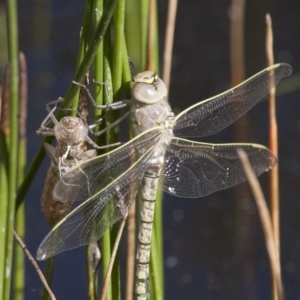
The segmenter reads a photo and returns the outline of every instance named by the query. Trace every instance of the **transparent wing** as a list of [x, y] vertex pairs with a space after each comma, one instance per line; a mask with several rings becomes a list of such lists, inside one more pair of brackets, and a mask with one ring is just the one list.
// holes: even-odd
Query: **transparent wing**
[[289, 76], [292, 72], [292, 67], [287, 64], [277, 64], [263, 70], [237, 86], [223, 93], [194, 105], [181, 113], [176, 118], [177, 122], [173, 130], [175, 136], [182, 137], [201, 137], [210, 135], [218, 132], [227, 127], [243, 115], [268, 93], [282, 78]]
[[247, 154], [253, 169], [257, 176], [273, 167], [277, 161], [276, 157], [266, 147], [256, 144], [210, 144], [194, 142], [183, 139], [173, 138], [165, 154], [165, 165], [161, 182], [164, 186], [164, 190], [169, 193], [181, 197], [187, 197], [194, 198], [208, 195], [219, 190], [228, 188], [246, 180], [246, 177], [236, 151], [237, 148], [242, 148]]
[[139, 157], [145, 153], [154, 145], [161, 135], [161, 131], [158, 127], [145, 132], [117, 149], [106, 154], [81, 162], [75, 166], [68, 172], [62, 176], [60, 180], [56, 185], [54, 191], [54, 196], [62, 202], [68, 201], [70, 200], [65, 191], [66, 191], [68, 187], [73, 187], [78, 189], [77, 200], [84, 200], [91, 197], [113, 181], [123, 173], [127, 171], [130, 167]]
[[140, 182], [147, 167], [149, 158], [153, 152], [154, 146], [146, 151], [143, 156], [138, 159], [129, 169], [106, 187], [94, 195], [76, 208], [57, 224], [45, 238], [42, 242], [38, 250], [37, 255], [37, 260], [43, 260], [62, 252], [84, 245], [94, 242], [100, 239], [104, 232], [113, 224], [122, 218], [127, 215], [129, 209], [137, 192]]

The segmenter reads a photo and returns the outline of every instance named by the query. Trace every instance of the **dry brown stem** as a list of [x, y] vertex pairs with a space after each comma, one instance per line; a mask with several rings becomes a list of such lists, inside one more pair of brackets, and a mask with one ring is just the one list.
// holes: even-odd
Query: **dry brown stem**
[[162, 78], [167, 88], [168, 91], [169, 89], [170, 81], [170, 77], [172, 61], [172, 56], [173, 44], [175, 28], [176, 19], [177, 5], [178, 0], [169, 0], [168, 12], [166, 30], [165, 38], [164, 51], [163, 69]]
[[[270, 172], [270, 210], [272, 223], [274, 234], [275, 241], [277, 252], [278, 257], [280, 257], [280, 233], [279, 202], [279, 174], [278, 163]], [[276, 91], [274, 87], [269, 93], [269, 148], [275, 155], [278, 159], [278, 130], [276, 116], [276, 102], [275, 95]], [[268, 13], [266, 16], [266, 55], [268, 67], [274, 64], [273, 43], [273, 39], [272, 22], [271, 17]], [[276, 295], [275, 278], [272, 278], [273, 284], [273, 299], [276, 300]]]
[[48, 284], [43, 274], [35, 260], [30, 253], [26, 247], [26, 246], [22, 240], [14, 230], [14, 236], [17, 241], [23, 250], [25, 254], [33, 265], [33, 266], [38, 274], [45, 288], [48, 292], [50, 297], [52, 300], [56, 300], [56, 298]]
[[260, 186], [255, 174], [252, 168], [246, 153], [242, 149], [238, 149], [237, 151], [247, 178], [255, 200], [262, 225], [265, 238], [266, 246], [270, 261], [271, 272], [274, 279], [276, 283], [276, 293], [279, 300], [284, 300], [283, 287], [281, 278], [280, 265], [280, 261], [278, 256], [278, 252], [276, 246], [272, 224], [270, 214], [268, 210], [267, 204]]

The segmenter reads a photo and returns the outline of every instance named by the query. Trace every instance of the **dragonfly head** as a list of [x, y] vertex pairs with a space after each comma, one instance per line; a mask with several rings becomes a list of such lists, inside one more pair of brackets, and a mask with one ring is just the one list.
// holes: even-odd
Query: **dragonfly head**
[[166, 97], [167, 93], [167, 89], [163, 81], [158, 77], [157, 73], [150, 71], [145, 71], [134, 76], [130, 84], [131, 86], [132, 96], [134, 99], [147, 104], [153, 104]]

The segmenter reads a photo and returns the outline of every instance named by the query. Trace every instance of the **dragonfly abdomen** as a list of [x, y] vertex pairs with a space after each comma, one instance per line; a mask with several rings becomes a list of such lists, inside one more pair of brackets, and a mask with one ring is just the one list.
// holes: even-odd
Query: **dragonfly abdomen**
[[[69, 212], [72, 205], [74, 201], [69, 201], [61, 202], [54, 196], [53, 191], [56, 185], [60, 179], [61, 172], [58, 166], [57, 162], [52, 160], [51, 164], [48, 170], [43, 191], [41, 199], [41, 208], [45, 215], [48, 224], [51, 226], [55, 225], [58, 222]], [[75, 199], [76, 197], [71, 187], [66, 186], [66, 193], [70, 199]], [[73, 166], [76, 163], [73, 159]], [[48, 146], [52, 147], [54, 152], [54, 148], [49, 145]], [[76, 192], [77, 194], [77, 189]]]
[[[137, 262], [136, 295], [136, 300], [150, 300], [149, 268], [150, 256], [150, 251], [152, 236], [152, 231], [154, 215], [155, 203], [156, 196], [159, 179], [164, 160], [164, 148], [160, 147], [161, 151], [157, 151], [151, 159], [148, 167], [144, 175], [142, 183], [142, 209], [140, 219], [139, 235], [138, 236], [139, 243], [137, 251]], [[160, 156], [156, 155], [160, 152]]]

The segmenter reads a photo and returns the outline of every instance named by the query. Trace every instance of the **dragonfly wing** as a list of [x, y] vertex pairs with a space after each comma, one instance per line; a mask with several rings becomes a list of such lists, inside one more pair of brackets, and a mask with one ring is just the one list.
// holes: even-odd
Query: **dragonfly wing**
[[210, 144], [197, 142], [193, 142], [183, 139], [173, 138], [165, 154], [165, 164], [161, 183], [164, 184], [164, 190], [169, 193], [181, 197], [188, 197], [193, 198], [205, 196], [214, 192], [231, 187], [246, 180], [244, 172], [236, 150], [238, 148], [242, 148], [247, 154], [253, 169], [257, 176], [273, 167], [277, 161], [276, 157], [266, 147], [256, 144]]
[[68, 172], [62, 176], [60, 180], [56, 185], [54, 191], [54, 196], [62, 202], [69, 201], [65, 191], [68, 187], [77, 187], [79, 192], [76, 200], [84, 200], [91, 197], [113, 181], [116, 178], [128, 170], [133, 163], [153, 146], [159, 138], [161, 134], [160, 128], [155, 128], [145, 132], [122, 146], [108, 153], [79, 163]]
[[94, 195], [76, 208], [57, 224], [45, 238], [42, 242], [38, 250], [37, 255], [37, 260], [43, 260], [62, 252], [84, 245], [94, 242], [100, 239], [103, 234], [109, 227], [122, 218], [126, 216], [138, 190], [138, 186], [148, 165], [148, 160], [153, 152], [153, 146], [123, 173], [105, 188]]
[[292, 67], [287, 64], [277, 64], [263, 70], [237, 86], [223, 93], [196, 104], [179, 114], [176, 118], [176, 124], [173, 130], [175, 136], [182, 137], [201, 137], [211, 135], [220, 131], [231, 124], [243, 115], [257, 103], [283, 78], [290, 75], [292, 72]]

